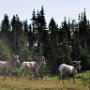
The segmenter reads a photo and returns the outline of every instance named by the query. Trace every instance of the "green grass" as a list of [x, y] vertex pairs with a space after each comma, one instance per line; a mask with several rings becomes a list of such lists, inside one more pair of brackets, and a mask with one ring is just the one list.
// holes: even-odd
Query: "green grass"
[[78, 73], [80, 74], [76, 77], [75, 81], [76, 79], [76, 84], [74, 85], [72, 81], [72, 79], [66, 80], [68, 79], [64, 80], [64, 84], [61, 84], [63, 83], [58, 81], [58, 77], [57, 76], [53, 76], [47, 77], [43, 80], [31, 80], [31, 81], [24, 79], [26, 78], [21, 78], [18, 80], [17, 81], [15, 77], [13, 78], [13, 82], [10, 77], [7, 77], [5, 81], [2, 81], [2, 78], [4, 77], [0, 77], [0, 90], [88, 90], [87, 85], [90, 79], [90, 71], [85, 71], [81, 73]]

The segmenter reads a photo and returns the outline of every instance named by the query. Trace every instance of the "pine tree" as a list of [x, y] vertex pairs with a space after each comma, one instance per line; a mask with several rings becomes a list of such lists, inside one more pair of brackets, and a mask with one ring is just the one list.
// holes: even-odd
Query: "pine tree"
[[35, 26], [33, 26], [34, 28], [34, 36], [36, 40], [35, 40], [37, 44], [37, 48], [36, 52], [40, 53], [40, 54], [44, 53], [42, 51], [43, 47], [43, 45], [42, 47], [44, 40], [43, 42], [44, 38], [43, 40], [44, 32], [45, 28], [46, 30], [46, 24], [44, 10], [42, 5], [42, 7], [40, 11], [37, 11], [37, 15], [35, 15], [35, 10], [33, 13], [33, 18], [32, 16], [33, 24], [31, 24]]
[[[35, 10], [33, 10], [32, 16], [32, 20], [31, 18], [32, 22], [29, 26], [29, 35], [28, 33], [29, 41], [29, 50], [34, 50], [32, 51], [37, 50], [34, 48], [36, 48], [38, 40], [38, 31], [37, 33], [38, 29], [36, 28], [38, 28], [37, 23], [37, 19]], [[36, 47], [35, 45], [36, 43]]]
[[9, 18], [7, 14], [5, 14], [1, 24], [1, 39], [5, 41], [6, 44], [10, 47], [11, 47], [11, 28]]
[[64, 63], [62, 62], [69, 63], [69, 65], [72, 61], [71, 56], [71, 45], [70, 40], [71, 42], [71, 34], [69, 24], [68, 25], [65, 17], [63, 24], [62, 22], [62, 27], [61, 25], [62, 29], [61, 27], [62, 33], [62, 35], [63, 39], [62, 37], [61, 47], [61, 51], [62, 55], [61, 53], [61, 59], [60, 63]]
[[[90, 38], [89, 40], [90, 36], [89, 37], [90, 33], [89, 25], [86, 15], [86, 13], [85, 8], [83, 13], [80, 14], [82, 15], [79, 15], [79, 33], [80, 41], [79, 41], [81, 48], [79, 46], [78, 49], [80, 50], [78, 56], [79, 54], [79, 59], [83, 60], [82, 61], [82, 63], [84, 67], [81, 68], [85, 69], [88, 68], [90, 65], [90, 58], [89, 54], [90, 50], [90, 43], [89, 42]], [[86, 66], [86, 67], [85, 68], [85, 66]]]
[[44, 10], [43, 6], [42, 5], [40, 12], [40, 21], [42, 29], [46, 29], [46, 23]]
[[79, 34], [81, 38], [81, 43], [84, 49], [85, 47], [86, 49], [85, 44], [86, 43], [87, 43], [88, 34], [89, 32], [89, 28], [88, 21], [86, 16], [86, 12], [84, 10], [83, 14], [82, 12], [80, 17], [79, 15]]
[[[59, 50], [60, 50], [58, 46], [58, 30], [57, 25], [54, 19], [52, 17], [49, 24], [50, 38], [50, 42], [49, 40], [50, 44], [48, 51], [49, 51], [49, 52], [47, 64], [49, 65], [46, 65], [50, 67], [48, 67], [50, 70], [52, 74], [53, 72], [53, 74], [57, 72], [56, 69], [57, 71], [58, 64], [59, 63], [57, 63], [59, 59], [59, 55], [57, 54], [59, 54]], [[54, 66], [54, 67], [53, 68], [53, 66]]]
[[10, 39], [9, 35], [10, 37], [10, 23], [9, 18], [7, 14], [5, 14], [4, 17], [3, 21], [2, 19], [1, 29], [2, 37]]
[[20, 44], [20, 39], [19, 38], [21, 37], [22, 33], [22, 23], [19, 19], [18, 15], [14, 16], [16, 15], [14, 15], [11, 22], [12, 30], [12, 38], [13, 36], [12, 40], [12, 44], [13, 50], [15, 53], [16, 54], [20, 53], [19, 52], [20, 46], [19, 48]]
[[35, 10], [33, 10], [32, 17], [31, 21], [32, 19], [32, 29], [34, 33], [37, 27], [36, 20], [36, 14]]
[[23, 23], [23, 27], [25, 35], [29, 34], [28, 33], [28, 24], [26, 19]]
[[32, 32], [31, 23], [29, 26], [28, 38], [29, 46], [29, 50], [30, 52], [33, 48], [34, 43], [34, 39], [33, 36], [34, 38], [34, 33]]
[[4, 17], [3, 21], [2, 19], [1, 31], [1, 32], [6, 33], [9, 31], [10, 31], [10, 24], [9, 19], [7, 14], [5, 14]]
[[63, 23], [62, 22], [62, 26], [63, 38], [63, 42], [66, 41], [67, 41], [68, 44], [71, 39], [71, 34], [69, 25], [66, 20], [66, 16]]

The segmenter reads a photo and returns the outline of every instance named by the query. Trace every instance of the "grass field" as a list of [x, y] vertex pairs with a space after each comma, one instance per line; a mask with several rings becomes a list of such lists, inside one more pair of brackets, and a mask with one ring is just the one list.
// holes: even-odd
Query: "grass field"
[[89, 79], [90, 81], [90, 71], [86, 71], [81, 73], [76, 77], [75, 81], [76, 79], [76, 84], [74, 85], [71, 79], [65, 80], [64, 79], [64, 84], [61, 84], [63, 83], [58, 81], [58, 77], [57, 76], [53, 76], [47, 77], [43, 80], [33, 80], [29, 81], [31, 80], [26, 80], [25, 78], [21, 78], [18, 80], [17, 81], [15, 77], [13, 78], [13, 82], [10, 77], [6, 77], [8, 78], [4, 81], [2, 81], [2, 78], [4, 77], [0, 77], [0, 90], [89, 90], [87, 86], [90, 82]]

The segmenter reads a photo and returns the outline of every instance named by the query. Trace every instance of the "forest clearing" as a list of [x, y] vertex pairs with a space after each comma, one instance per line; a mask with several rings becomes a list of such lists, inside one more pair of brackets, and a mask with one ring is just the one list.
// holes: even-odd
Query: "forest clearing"
[[[8, 1], [3, 0], [0, 4], [1, 8], [0, 13], [0, 17], [2, 13], [4, 18], [0, 19], [0, 90], [90, 90], [90, 17], [88, 17], [88, 14], [89, 13], [90, 9], [87, 9], [90, 5], [88, 7], [88, 2], [86, 0], [83, 4], [82, 1], [67, 1], [57, 0], [57, 2], [53, 0], [49, 2], [49, 1], [45, 0], [46, 4], [43, 2], [41, 6], [41, 1], [45, 1], [43, 0], [39, 0], [35, 1], [35, 0], [18, 0], [11, 1], [13, 0], [6, 0]], [[27, 80], [25, 77], [21, 77], [22, 75], [27, 76]], [[78, 12], [75, 12], [74, 12], [77, 7]], [[59, 18], [64, 16], [63, 20]], [[25, 15], [26, 18], [21, 18]], [[80, 6], [83, 10], [79, 9]], [[81, 7], [81, 3], [84, 5]], [[42, 7], [36, 7], [37, 5]], [[49, 14], [47, 14], [47, 13], [49, 9]], [[27, 15], [31, 15], [28, 18]], [[66, 77], [71, 77], [69, 78], [65, 78], [66, 75]], [[27, 12], [31, 12], [32, 13], [27, 13]], [[70, 18], [69, 16], [68, 14], [70, 14]], [[54, 17], [58, 17], [57, 19]], [[59, 19], [59, 23], [57, 22]], [[87, 3], [86, 5], [84, 4]], [[64, 7], [59, 7], [62, 6]], [[15, 11], [14, 13], [12, 12]], [[72, 17], [71, 15], [72, 12]]]
[[76, 84], [74, 85], [71, 78], [69, 79], [64, 80], [64, 84], [60, 81], [59, 83], [58, 76], [50, 76], [46, 77], [42, 80], [27, 80], [24, 78], [19, 78], [21, 79], [17, 80], [16, 81], [17, 77], [14, 77], [12, 81], [10, 77], [6, 77], [8, 78], [4, 81], [2, 81], [2, 75], [0, 78], [0, 90], [89, 90], [88, 86], [90, 83], [90, 71], [85, 71], [83, 72], [78, 74], [78, 75], [75, 80], [76, 80]]

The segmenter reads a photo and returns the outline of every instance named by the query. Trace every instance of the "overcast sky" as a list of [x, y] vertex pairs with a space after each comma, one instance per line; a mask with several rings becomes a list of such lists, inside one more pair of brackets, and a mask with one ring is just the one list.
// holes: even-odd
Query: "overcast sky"
[[34, 8], [36, 11], [41, 9], [42, 4], [44, 6], [45, 14], [46, 22], [49, 22], [52, 17], [55, 19], [56, 23], [58, 23], [58, 24], [63, 21], [65, 16], [68, 18], [73, 19], [78, 19], [78, 13], [79, 15], [82, 11], [83, 13], [83, 9], [86, 8], [87, 17], [90, 21], [90, 0], [0, 0], [0, 22], [3, 18], [4, 14], [8, 14], [8, 15], [10, 18], [11, 19], [13, 15], [19, 14], [17, 15], [19, 16], [21, 20], [23, 20], [27, 19], [29, 22], [32, 16], [32, 12]]

